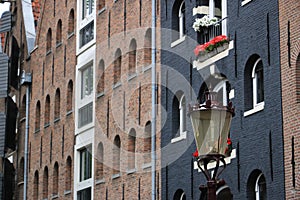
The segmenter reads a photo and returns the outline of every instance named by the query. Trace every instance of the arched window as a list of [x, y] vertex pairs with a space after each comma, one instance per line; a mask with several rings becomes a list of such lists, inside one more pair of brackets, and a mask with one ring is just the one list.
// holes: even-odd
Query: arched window
[[57, 46], [61, 44], [62, 42], [62, 22], [60, 18], [57, 24], [56, 37], [56, 44]]
[[137, 47], [136, 40], [134, 39], [132, 39], [130, 44], [129, 51], [129, 71], [128, 73], [129, 77], [135, 74], [136, 72], [136, 61], [137, 63], [136, 56], [136, 51]]
[[36, 105], [36, 114], [35, 118], [36, 116], [35, 121], [35, 131], [39, 131], [40, 129], [40, 122], [41, 114], [40, 101], [38, 101]]
[[246, 111], [243, 116], [247, 116], [256, 112], [264, 109], [264, 77], [263, 64], [261, 59], [258, 55], [254, 55], [249, 58], [249, 59], [246, 64], [244, 76], [244, 110]]
[[122, 54], [120, 49], [117, 49], [116, 54], [115, 52], [114, 65], [113, 80], [114, 85], [120, 82], [121, 80], [121, 70], [122, 56], [121, 56]]
[[185, 137], [186, 131], [186, 100], [184, 95], [183, 92], [179, 91], [180, 92], [177, 92], [173, 99], [172, 110], [172, 130], [173, 138], [179, 137], [180, 136]]
[[300, 103], [300, 53], [297, 58], [296, 65], [296, 93], [297, 103]]
[[20, 160], [19, 165], [18, 178], [19, 176], [18, 181], [19, 182], [23, 182], [24, 180], [24, 160], [23, 156]]
[[[222, 105], [226, 106], [228, 105], [229, 95], [231, 88], [230, 84], [226, 77], [222, 74], [214, 74], [212, 75], [206, 79], [201, 86], [198, 96], [198, 99], [200, 103], [204, 103], [205, 101], [205, 96], [206, 92], [210, 89], [212, 91], [217, 93], [217, 98], [218, 102], [224, 104]], [[208, 90], [208, 86], [210, 87]]]
[[260, 200], [267, 199], [267, 193], [266, 188], [267, 188], [266, 184], [266, 180], [264, 175], [263, 174], [260, 170], [254, 170], [250, 175], [248, 180], [247, 187], [247, 195], [249, 199]]
[[135, 169], [135, 162], [136, 140], [136, 133], [135, 129], [131, 129], [128, 136], [128, 169], [130, 170]]
[[73, 83], [71, 79], [68, 84], [67, 99], [67, 103], [66, 108], [67, 106], [67, 112], [68, 112], [72, 111], [72, 107], [73, 95]]
[[51, 28], [49, 28], [47, 33], [47, 37], [45, 38], [47, 38], [46, 47], [46, 52], [47, 54], [51, 52], [52, 48], [52, 32]]
[[114, 139], [113, 152], [113, 174], [119, 174], [120, 170], [120, 160], [121, 156], [120, 158], [121, 148], [121, 141], [119, 135], [117, 135], [117, 137], [116, 135]]
[[105, 77], [105, 68], [104, 61], [101, 59], [99, 63], [99, 77], [100, 75], [99, 81], [97, 86], [97, 90], [98, 94], [103, 93], [104, 91], [104, 85], [105, 81], [104, 83]]
[[72, 183], [72, 160], [70, 156], [69, 155], [66, 162], [65, 175], [65, 191], [71, 191]]
[[145, 36], [144, 47], [144, 67], [149, 66], [151, 63], [151, 29], [148, 29], [146, 32]]
[[44, 120], [44, 125], [47, 126], [50, 124], [50, 97], [48, 94], [46, 97], [45, 105]]
[[53, 175], [53, 193], [54, 195], [58, 194], [59, 182], [59, 167], [57, 161], [54, 166]]
[[152, 125], [150, 121], [148, 121], [145, 126], [144, 133], [144, 145], [143, 143], [144, 149], [144, 164], [150, 163], [151, 161], [151, 127]]
[[173, 199], [174, 200], [186, 200], [186, 196], [183, 190], [182, 189], [178, 189], [175, 193]]
[[103, 145], [101, 141], [98, 145], [97, 152], [98, 156], [97, 154], [97, 162], [96, 175], [97, 179], [101, 180], [102, 178], [103, 180], [103, 176], [104, 168], [103, 170], [104, 165], [103, 167], [104, 158], [104, 154]]
[[35, 171], [34, 175], [33, 188], [33, 199], [39, 199], [39, 175], [38, 171]]
[[54, 115], [54, 119], [56, 120], [60, 119], [60, 92], [59, 87], [56, 91], [55, 98], [55, 102]]
[[43, 180], [43, 199], [47, 199], [48, 197], [48, 186], [49, 182], [48, 181], [49, 177], [48, 173], [48, 169], [47, 165], [44, 169]]
[[173, 29], [172, 36], [172, 40], [174, 41], [183, 38], [185, 35], [186, 28], [185, 27], [185, 1], [179, 0], [177, 1], [176, 1], [173, 7], [172, 16], [172, 31]]
[[75, 24], [74, 15], [74, 9], [71, 9], [70, 14], [69, 12], [68, 27], [68, 35], [70, 35], [74, 34], [74, 22]]

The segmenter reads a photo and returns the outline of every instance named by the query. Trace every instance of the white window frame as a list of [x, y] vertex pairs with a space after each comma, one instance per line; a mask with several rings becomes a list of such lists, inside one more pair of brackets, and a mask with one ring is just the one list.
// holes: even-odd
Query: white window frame
[[182, 94], [179, 101], [179, 119], [180, 117], [179, 124], [179, 128], [180, 134], [179, 136], [172, 139], [171, 142], [172, 143], [174, 143], [180, 141], [184, 139], [186, 139], [187, 132], [186, 129], [186, 99], [184, 94]]
[[[96, 3], [95, 0], [85, 0], [80, 1], [82, 2], [81, 13], [82, 11], [81, 19], [85, 19], [86, 18], [94, 12], [95, 10], [96, 5], [94, 4]], [[89, 9], [87, 10], [86, 6], [87, 2], [88, 1], [89, 1]], [[94, 8], [91, 7], [92, 4], [90, 3], [93, 2], [94, 6]], [[86, 11], [88, 11], [88, 12], [87, 14]]]
[[[75, 114], [76, 130], [75, 135], [82, 133], [83, 131], [93, 127], [94, 126], [95, 116], [95, 102], [94, 104], [95, 98], [95, 89], [96, 91], [95, 82], [95, 71], [96, 67], [95, 60], [95, 45], [94, 45], [78, 56], [76, 70], [76, 83], [77, 87], [75, 87]], [[91, 93], [83, 98], [81, 98], [81, 94], [82, 90], [81, 86], [82, 78], [82, 72], [87, 66], [92, 66], [93, 72], [93, 89]], [[92, 122], [80, 127], [79, 126], [78, 122], [79, 118], [79, 112], [80, 111], [78, 110], [91, 103], [93, 103], [93, 111]]]
[[[77, 18], [77, 21], [76, 32], [78, 36], [77, 39], [76, 51], [77, 55], [83, 52], [88, 48], [95, 43], [96, 39], [96, 22], [95, 24], [96, 18], [96, 0], [92, 0], [94, 1], [94, 6], [92, 11], [83, 17], [84, 12], [83, 14], [84, 2], [87, 0], [81, 0], [77, 1], [77, 7], [80, 9], [77, 9], [77, 16], [81, 16]], [[90, 24], [90, 23], [94, 23], [93, 28], [93, 33], [94, 33], [93, 37], [90, 41], [85, 44], [81, 46], [80, 43], [81, 39], [80, 34], [81, 30], [85, 28], [86, 26]]]
[[256, 70], [257, 65], [261, 60], [261, 58], [260, 58], [254, 63], [251, 76], [252, 77], [252, 81], [253, 91], [252, 90], [253, 105], [252, 109], [248, 110], [249, 111], [244, 112], [244, 117], [245, 117], [260, 111], [264, 109], [265, 102], [264, 101], [257, 103], [257, 73], [255, 72]]
[[258, 107], [262, 104], [264, 104], [264, 101], [258, 103], [257, 100], [257, 95], [258, 87], [257, 83], [258, 79], [257, 81], [257, 76], [256, 69], [258, 64], [261, 60], [261, 58], [259, 58], [255, 63], [253, 68], [252, 71], [252, 76], [253, 92], [253, 108]]
[[[93, 77], [94, 73], [93, 64], [94, 63], [90, 62], [82, 68], [80, 69], [81, 77], [81, 82], [80, 86], [81, 90], [80, 94], [81, 100], [87, 98], [91, 97], [91, 96], [94, 92], [94, 84], [93, 86], [94, 79]], [[84, 77], [85, 78], [84, 74], [87, 70], [88, 79], [87, 86], [86, 86]], [[88, 87], [88, 94], [85, 94], [86, 90], [85, 91], [84, 87]], [[92, 78], [92, 80], [89, 79]]]
[[260, 185], [258, 184], [260, 180], [260, 179], [263, 175], [264, 174], [260, 173], [256, 180], [255, 185], [255, 196], [256, 200], [260, 200], [261, 199], [260, 194]]
[[[74, 148], [74, 172], [73, 170], [74, 176], [74, 200], [77, 200], [77, 192], [85, 189], [91, 187], [91, 191], [92, 199], [90, 200], [93, 200], [94, 186], [94, 158], [95, 154], [94, 143], [94, 129], [90, 129], [81, 134], [76, 136], [76, 144]], [[88, 146], [91, 146], [92, 161], [91, 178], [81, 181], [80, 180], [80, 174], [79, 176], [80, 170], [80, 150]]]
[[176, 40], [171, 43], [171, 47], [175, 47], [176, 46], [184, 41], [185, 41], [186, 36], [184, 27], [185, 27], [184, 25], [184, 21], [185, 13], [183, 12], [182, 11], [183, 4], [185, 4], [185, 1], [183, 0], [180, 5], [179, 7], [178, 14], [178, 19], [179, 27], [178, 25], [179, 29], [178, 27], [179, 31], [178, 29], [179, 33], [179, 37]]
[[178, 18], [179, 26], [179, 38], [177, 39], [180, 39], [184, 37], [185, 36], [184, 23], [185, 14], [182, 10], [184, 4], [185, 6], [185, 1], [183, 0], [179, 8]]
[[223, 96], [222, 102], [224, 106], [227, 106], [228, 102], [227, 101], [228, 97], [226, 87], [226, 83], [229, 82], [225, 79], [223, 80], [216, 85], [213, 90], [213, 91], [218, 93], [221, 89], [222, 90]]

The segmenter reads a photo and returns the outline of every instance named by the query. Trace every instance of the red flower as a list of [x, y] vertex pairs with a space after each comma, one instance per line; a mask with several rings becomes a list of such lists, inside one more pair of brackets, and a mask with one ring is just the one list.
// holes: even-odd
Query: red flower
[[229, 137], [227, 140], [227, 145], [231, 145], [232, 143], [231, 139]]
[[193, 157], [197, 157], [196, 158], [199, 156], [197, 148], [196, 150], [193, 154]]

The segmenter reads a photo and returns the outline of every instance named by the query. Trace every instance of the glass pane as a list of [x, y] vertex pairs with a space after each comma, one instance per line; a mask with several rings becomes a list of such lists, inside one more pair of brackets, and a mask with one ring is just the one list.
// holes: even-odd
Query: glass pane
[[91, 67], [90, 67], [86, 68], [86, 69], [82, 71], [82, 86], [81, 97], [82, 99], [87, 96], [91, 94], [93, 90], [93, 68]]

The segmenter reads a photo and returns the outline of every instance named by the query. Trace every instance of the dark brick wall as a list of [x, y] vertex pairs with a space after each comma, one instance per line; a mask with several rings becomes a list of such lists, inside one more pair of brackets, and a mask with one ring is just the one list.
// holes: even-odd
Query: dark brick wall
[[[235, 48], [230, 51], [229, 56], [216, 62], [216, 66], [219, 71], [226, 76], [235, 92], [235, 96], [232, 100], [236, 110], [236, 115], [233, 119], [231, 127], [231, 136], [235, 150], [239, 145], [239, 159], [233, 159], [221, 176], [225, 179], [232, 191], [235, 199], [247, 199], [247, 182], [251, 173], [256, 169], [261, 170], [266, 178], [268, 199], [284, 199], [283, 140], [282, 136], [281, 93], [279, 43], [278, 8], [278, 1], [253, 1], [242, 7], [239, 1], [228, 1], [228, 36], [235, 41]], [[171, 145], [172, 133], [172, 119], [171, 112], [167, 113], [162, 131], [162, 172], [162, 199], [172, 199], [177, 189], [183, 189], [188, 199], [198, 199], [200, 194], [198, 187], [200, 183], [205, 184], [204, 176], [196, 170], [191, 170], [192, 154], [196, 148], [193, 141], [192, 130], [189, 117], [187, 120], [187, 138]], [[197, 38], [192, 26], [194, 20], [191, 9], [195, 6], [195, 2], [186, 1], [186, 25], [188, 38], [180, 44], [172, 48], [170, 47], [171, 41], [169, 31], [162, 31], [161, 35], [162, 41], [162, 50], [161, 57], [162, 65], [169, 66], [168, 70], [162, 70], [162, 83], [166, 83], [169, 89], [162, 90], [162, 104], [169, 112], [172, 107], [172, 99], [177, 90], [181, 89], [188, 95], [187, 103], [191, 102], [195, 97], [190, 98], [190, 84], [193, 88], [192, 93], [198, 94], [199, 89], [203, 81], [201, 75], [194, 69], [190, 70], [190, 61], [194, 60], [193, 50], [196, 45], [192, 38]], [[264, 85], [265, 105], [264, 110], [246, 117], [242, 116], [245, 110], [244, 103], [244, 72], [247, 60], [254, 54], [260, 55], [264, 68]], [[171, 29], [171, 11], [174, 1], [168, 1], [167, 5], [162, 1], [161, 26], [166, 29]], [[268, 55], [267, 22], [269, 20], [269, 44], [270, 50]], [[180, 85], [179, 76], [184, 77], [183, 85]]]

